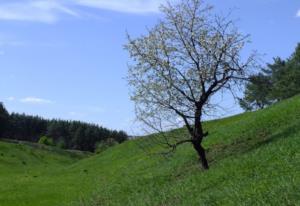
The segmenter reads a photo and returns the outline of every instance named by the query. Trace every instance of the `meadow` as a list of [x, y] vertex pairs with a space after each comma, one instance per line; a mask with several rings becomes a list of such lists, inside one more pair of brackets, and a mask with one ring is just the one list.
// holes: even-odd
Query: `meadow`
[[[200, 167], [197, 157], [191, 145], [187, 144], [181, 147], [172, 155], [167, 158], [162, 156], [146, 154], [139, 145], [148, 141], [147, 137], [131, 140], [110, 148], [97, 155], [72, 151], [65, 151], [55, 148], [22, 142], [15, 143], [0, 141], [0, 206], [62, 206], [73, 205], [77, 206], [88, 205], [147, 205], [151, 206], [196, 205], [300, 205], [300, 95], [276, 104], [266, 109], [254, 112], [249, 112], [228, 118], [205, 122], [205, 130], [209, 131], [209, 135], [206, 139], [204, 144], [207, 149], [209, 162], [211, 167], [209, 171], [203, 171]], [[184, 129], [173, 130], [169, 135], [185, 133]], [[158, 147], [154, 145], [152, 149], [154, 152]]]

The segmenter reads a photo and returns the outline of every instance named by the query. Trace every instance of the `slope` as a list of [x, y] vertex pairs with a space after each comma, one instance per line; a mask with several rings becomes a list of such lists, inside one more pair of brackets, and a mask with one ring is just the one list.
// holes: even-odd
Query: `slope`
[[[291, 99], [284, 101], [264, 110], [248, 113], [214, 121], [206, 122], [205, 127], [210, 133], [205, 143], [211, 168], [208, 172], [202, 171], [199, 167], [198, 161], [192, 147], [188, 144], [179, 148], [175, 154], [167, 158], [156, 155], [148, 155], [140, 148], [140, 144], [147, 144], [148, 138], [133, 140], [109, 149], [101, 154], [82, 159], [76, 158], [70, 158], [60, 154], [58, 160], [53, 153], [49, 154], [50, 161], [36, 163], [37, 160], [30, 155], [32, 163], [24, 165], [19, 159], [30, 152], [17, 150], [15, 159], [8, 161], [7, 157], [0, 156], [0, 206], [21, 205], [39, 206], [48, 205], [135, 205], [258, 205], [300, 205], [300, 96]], [[6, 153], [4, 146], [11, 152], [10, 145], [6, 143], [0, 143], [0, 153]], [[169, 134], [184, 134], [183, 128]], [[157, 146], [153, 146], [152, 151], [156, 150]]]
[[[68, 197], [71, 194], [76, 193], [77, 189], [71, 188], [70, 183], [65, 181], [61, 169], [70, 165], [87, 156], [87, 154], [73, 151], [71, 152], [65, 151], [50, 147], [26, 142], [0, 141], [0, 205], [21, 205], [50, 205], [54, 202], [56, 204], [61, 201], [69, 200], [73, 200]], [[71, 195], [73, 199], [75, 197]]]

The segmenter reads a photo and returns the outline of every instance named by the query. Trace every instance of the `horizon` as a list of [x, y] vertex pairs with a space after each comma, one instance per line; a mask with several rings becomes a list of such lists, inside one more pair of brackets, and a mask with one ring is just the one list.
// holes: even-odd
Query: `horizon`
[[[1, 93], [0, 98], [10, 113], [23, 113], [49, 119], [73, 120], [91, 123], [115, 130], [124, 130], [129, 134], [141, 132], [133, 122], [134, 118], [134, 106], [129, 97], [129, 89], [126, 81], [127, 65], [131, 61], [123, 47], [126, 42], [126, 31], [133, 36], [138, 36], [144, 33], [156, 23], [161, 15], [158, 9], [161, 0], [136, 0], [127, 1], [113, 0], [108, 3], [102, 0], [95, 1], [89, 0], [82, 1], [78, 0], [65, 1], [35, 0], [15, 1], [1, 1], [0, 6], [0, 24], [2, 28], [0, 32], [0, 89]], [[242, 2], [235, 0], [220, 2], [214, 0], [205, 2], [215, 6], [216, 12], [227, 13], [233, 9], [233, 17], [237, 19], [237, 25], [242, 32], [251, 35], [252, 42], [248, 49], [256, 50], [263, 55], [264, 64], [271, 62], [273, 57], [287, 58], [291, 55], [299, 41], [300, 31], [297, 27], [300, 23], [300, 2], [294, 0], [287, 3], [277, 0]], [[242, 111], [228, 95], [222, 103], [228, 110], [222, 117], [235, 115]], [[285, 39], [285, 33], [289, 33], [289, 38]]]

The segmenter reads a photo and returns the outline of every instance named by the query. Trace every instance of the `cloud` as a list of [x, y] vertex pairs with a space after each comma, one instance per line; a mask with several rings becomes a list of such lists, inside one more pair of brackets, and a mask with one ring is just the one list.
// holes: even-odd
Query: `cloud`
[[106, 110], [102, 107], [92, 106], [90, 106], [86, 108], [89, 112], [96, 113], [104, 113], [105, 111]]
[[35, 22], [49, 23], [53, 23], [57, 22], [60, 18], [62, 14], [70, 16], [77, 17], [82, 16], [79, 14], [84, 14], [83, 10], [79, 12], [80, 7], [88, 7], [98, 9], [109, 10], [119, 12], [131, 13], [136, 14], [155, 13], [159, 12], [159, 5], [166, 0], [25, 0], [19, 1], [11, 0], [4, 3], [0, 3], [0, 20], [28, 21]]
[[296, 15], [296, 17], [300, 17], [300, 9], [299, 9]]
[[120, 12], [133, 13], [137, 14], [148, 13], [155, 13], [159, 12], [159, 8], [160, 4], [164, 2], [163, 0], [74, 0], [76, 4], [80, 5], [85, 6], [102, 9], [115, 11]]
[[54, 103], [53, 101], [45, 99], [34, 97], [27, 97], [22, 99], [19, 101], [23, 103], [34, 104], [50, 104]]
[[76, 119], [81, 118], [85, 118], [87, 115], [87, 113], [74, 111], [72, 111], [67, 114], [70, 116], [73, 120], [73, 118]]
[[59, 14], [65, 14], [73, 16], [78, 16], [78, 14], [72, 10], [54, 0], [31, 0], [29, 1], [18, 2], [4, 3], [0, 3], [0, 20], [6, 20], [27, 21], [31, 21], [47, 23], [52, 23], [56, 22], [59, 18]]
[[15, 47], [19, 47], [24, 46], [27, 44], [24, 42], [18, 41], [2, 40], [0, 38], [0, 47], [6, 47], [4, 46]]
[[86, 106], [82, 107], [83, 106], [79, 107], [75, 107], [73, 108], [74, 110], [69, 112], [68, 115], [73, 116], [83, 116], [96, 114], [100, 114], [105, 112], [105, 109], [101, 107], [93, 106]]
[[[22, 47], [28, 45], [28, 43], [23, 41], [21, 41], [14, 39], [14, 34], [9, 34], [1, 32], [0, 33], [0, 49], [2, 52], [2, 56], [4, 51], [5, 54], [5, 47]], [[0, 11], [1, 9], [1, 3], [0, 5]]]
[[71, 111], [73, 112], [69, 112], [69, 115], [74, 116], [79, 115], [77, 114], [79, 113], [75, 112]]
[[11, 96], [5, 99], [8, 101], [14, 101], [15, 99], [15, 97]]

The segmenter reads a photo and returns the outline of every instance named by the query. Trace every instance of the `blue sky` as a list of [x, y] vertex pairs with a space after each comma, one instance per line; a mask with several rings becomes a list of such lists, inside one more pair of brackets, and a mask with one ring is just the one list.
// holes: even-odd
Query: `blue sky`
[[[17, 112], [38, 115], [48, 118], [55, 118], [79, 120], [96, 123], [109, 128], [125, 130], [129, 132], [138, 131], [133, 123], [134, 117], [133, 103], [129, 99], [127, 84], [125, 80], [127, 65], [130, 61], [126, 52], [122, 47], [126, 42], [126, 31], [135, 36], [145, 33], [147, 27], [153, 26], [161, 15], [158, 10], [158, 6], [164, 0], [4, 0], [0, 0], [0, 99], [10, 112]], [[222, 12], [227, 14], [229, 10], [233, 10], [232, 18], [236, 19], [241, 31], [251, 35], [252, 43], [249, 49], [256, 49], [259, 53], [264, 54], [263, 59], [269, 63], [274, 56], [288, 57], [300, 40], [300, 1], [296, 0], [283, 1], [279, 0], [254, 0], [250, 1], [232, 0], [211, 0], [206, 2], [215, 6], [217, 12]], [[241, 111], [230, 99], [226, 98], [223, 103], [230, 108], [229, 115]]]

